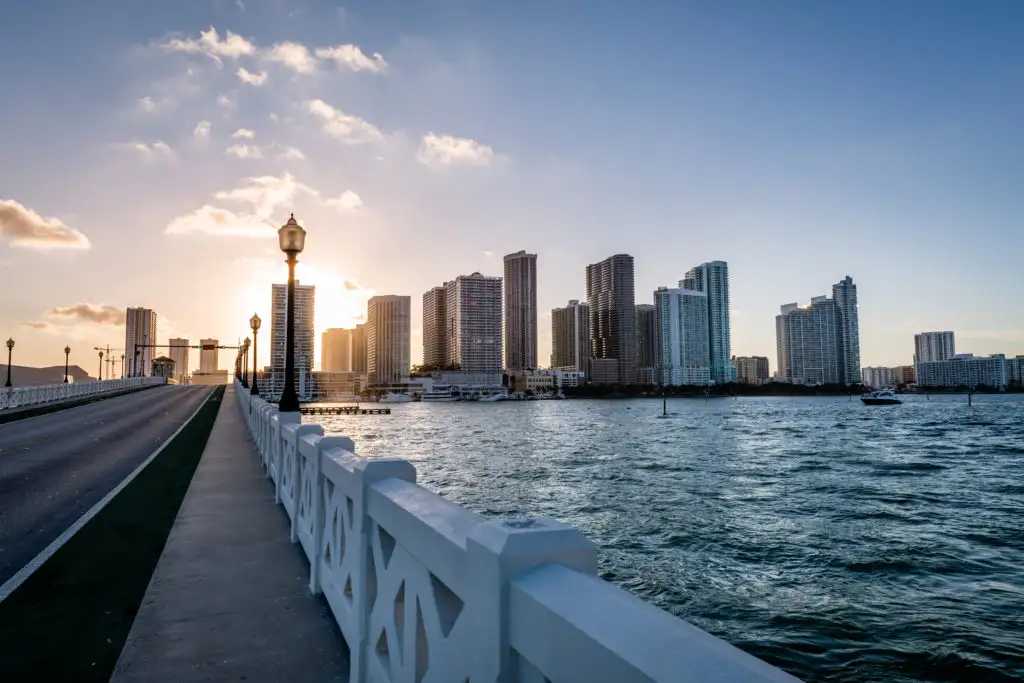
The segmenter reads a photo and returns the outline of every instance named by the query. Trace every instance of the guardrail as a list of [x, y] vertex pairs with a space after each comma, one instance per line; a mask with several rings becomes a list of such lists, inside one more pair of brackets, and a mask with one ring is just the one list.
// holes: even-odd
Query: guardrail
[[797, 679], [596, 577], [597, 547], [576, 530], [548, 518], [490, 521], [417, 485], [415, 466], [404, 460], [358, 458], [351, 438], [324, 436], [320, 425], [302, 424], [298, 413], [285, 413], [236, 384], [241, 409], [276, 496], [291, 520], [291, 541], [300, 545], [310, 563], [310, 590], [324, 595], [350, 649], [351, 683], [386, 682], [635, 683], [792, 683]]
[[59, 384], [0, 389], [0, 409], [23, 407], [37, 405], [135, 387], [165, 384], [167, 379], [160, 377], [137, 377], [130, 378], [63, 383]]

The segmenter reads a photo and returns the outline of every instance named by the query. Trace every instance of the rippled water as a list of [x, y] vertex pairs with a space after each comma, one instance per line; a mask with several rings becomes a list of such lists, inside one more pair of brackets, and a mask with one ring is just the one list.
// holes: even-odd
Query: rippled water
[[995, 681], [1024, 680], [1024, 396], [980, 396], [969, 409], [965, 397], [911, 398], [901, 407], [866, 407], [843, 398], [669, 399], [673, 419], [660, 420], [661, 401], [639, 399], [395, 405], [392, 416], [315, 418], [330, 432], [352, 435], [362, 456], [399, 456], [414, 461], [422, 484], [487, 516], [547, 515], [575, 525], [599, 545], [603, 577], [808, 681]]

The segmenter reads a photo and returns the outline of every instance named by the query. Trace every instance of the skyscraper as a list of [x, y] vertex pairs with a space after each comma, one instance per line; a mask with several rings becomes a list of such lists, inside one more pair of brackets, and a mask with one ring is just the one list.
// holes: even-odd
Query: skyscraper
[[769, 378], [769, 361], [767, 357], [753, 356], [751, 357], [735, 357], [732, 359], [737, 372], [737, 382], [747, 384], [759, 385], [767, 382]]
[[174, 369], [175, 377], [179, 382], [189, 375], [189, 340], [181, 338], [173, 338], [169, 340], [170, 350], [169, 356], [174, 362]]
[[[842, 344], [839, 317], [835, 300], [822, 296], [812, 298], [809, 306], [801, 307], [794, 303], [784, 305], [776, 318], [778, 373], [780, 379], [796, 384], [830, 384], [843, 382]], [[861, 381], [859, 376], [853, 381]]]
[[321, 370], [327, 372], [347, 372], [352, 370], [352, 350], [354, 329], [329, 328], [321, 335]]
[[731, 333], [729, 311], [729, 280], [727, 263], [723, 261], [712, 261], [704, 263], [689, 270], [679, 284], [680, 288], [707, 293], [708, 303], [708, 329], [711, 371], [712, 380], [716, 383], [727, 383], [735, 381], [735, 369], [731, 363]]
[[505, 368], [511, 371], [537, 368], [537, 315], [536, 254], [528, 254], [523, 250], [504, 256], [504, 300]]
[[587, 372], [587, 362], [590, 357], [589, 318], [589, 306], [576, 300], [569, 300], [567, 307], [552, 309], [552, 346], [551, 367], [557, 369], [580, 372]]
[[[219, 340], [215, 339], [200, 339], [201, 350], [200, 357], [200, 373], [216, 373], [219, 369], [219, 348]], [[202, 348], [204, 347], [213, 347], [211, 348]]]
[[[315, 286], [301, 286], [296, 280], [295, 287], [294, 361], [296, 373], [311, 372], [314, 362], [314, 320]], [[272, 310], [270, 348], [271, 371], [282, 376], [285, 370], [286, 334], [287, 284], [272, 284]], [[297, 375], [296, 385], [301, 383]]]
[[637, 304], [635, 308], [637, 345], [637, 381], [642, 384], [653, 384], [657, 382], [655, 370], [657, 363], [657, 319], [655, 306], [651, 304]]
[[946, 361], [956, 355], [954, 333], [953, 331], [938, 331], [934, 332], [923, 332], [914, 336], [914, 363]]
[[390, 295], [381, 295], [369, 298], [366, 330], [367, 371], [371, 385], [392, 385], [408, 380], [410, 369], [411, 302], [410, 296]]
[[446, 321], [446, 293], [444, 285], [432, 288], [423, 294], [423, 365], [432, 368], [439, 368], [445, 365], [448, 351], [447, 346]]
[[861, 382], [861, 368], [859, 346], [859, 325], [857, 295], [857, 288], [848, 274], [843, 280], [833, 286], [832, 290], [837, 309], [842, 355], [841, 362], [842, 382], [846, 384], [853, 384]]
[[357, 324], [352, 333], [352, 371], [359, 373], [367, 373], [367, 352], [366, 331], [365, 324]]
[[446, 295], [445, 310], [446, 320], [445, 331], [446, 365], [457, 365], [461, 370], [471, 372], [493, 372], [502, 370], [502, 278], [488, 277], [476, 272], [467, 276], [460, 276], [444, 284]]
[[668, 386], [704, 386], [711, 383], [710, 352], [710, 341], [708, 333], [709, 297], [705, 292], [681, 288], [673, 289], [662, 287], [654, 292], [657, 332], [657, 383]]
[[140, 307], [128, 307], [126, 313], [126, 331], [125, 350], [126, 362], [131, 370], [129, 374], [133, 376], [149, 376], [152, 371], [152, 361], [155, 357], [153, 346], [157, 344], [157, 315], [153, 310]]
[[599, 383], [633, 384], [636, 380], [636, 339], [634, 265], [633, 257], [626, 254], [617, 254], [595, 264], [588, 265], [586, 272], [587, 298], [590, 314], [591, 368], [600, 367], [600, 376], [592, 371], [592, 381]]

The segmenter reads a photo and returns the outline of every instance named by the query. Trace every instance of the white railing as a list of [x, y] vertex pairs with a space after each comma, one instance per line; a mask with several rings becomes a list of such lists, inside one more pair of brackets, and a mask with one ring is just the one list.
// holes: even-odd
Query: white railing
[[299, 413], [283, 413], [236, 383], [241, 409], [276, 496], [291, 520], [291, 540], [300, 545], [310, 563], [310, 590], [324, 595], [350, 649], [350, 682], [355, 683], [454, 683], [475, 682], [542, 683], [770, 683], [793, 682], [797, 679], [596, 577], [597, 548], [578, 531], [548, 518], [490, 521], [416, 484], [416, 469], [404, 459], [359, 459], [349, 437], [325, 437], [319, 425], [301, 425]]
[[165, 384], [167, 379], [160, 377], [138, 377], [119, 379], [75, 382], [37, 386], [0, 389], [0, 409], [31, 406], [98, 394], [106, 392], [138, 387]]

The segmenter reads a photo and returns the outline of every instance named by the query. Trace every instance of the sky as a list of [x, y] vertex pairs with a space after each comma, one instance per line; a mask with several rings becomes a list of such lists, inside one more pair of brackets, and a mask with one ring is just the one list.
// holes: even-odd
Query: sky
[[5, 7], [0, 37], [0, 335], [16, 339], [15, 365], [58, 365], [68, 344], [72, 362], [92, 369], [97, 346], [123, 347], [125, 306], [148, 306], [159, 313], [160, 343], [172, 336], [233, 342], [246, 335], [253, 311], [269, 321], [271, 284], [287, 278], [275, 231], [292, 212], [309, 233], [298, 271], [300, 283], [317, 285], [316, 331], [359, 323], [373, 294], [411, 295], [413, 363], [421, 359], [421, 293], [460, 274], [502, 275], [502, 255], [523, 249], [538, 254], [539, 357], [543, 365], [550, 355], [550, 309], [585, 296], [585, 266], [619, 252], [635, 256], [637, 303], [651, 302], [657, 286], [674, 286], [689, 267], [714, 259], [730, 264], [733, 354], [775, 356], [774, 316], [785, 302], [806, 302], [849, 274], [858, 286], [862, 366], [910, 364], [914, 332], [954, 329], [958, 352], [1024, 354], [1024, 42], [1020, 39], [1024, 2], [862, 1], [854, 3], [649, 0], [635, 2], [428, 0], [192, 0], [176, 3], [42, 1]]

